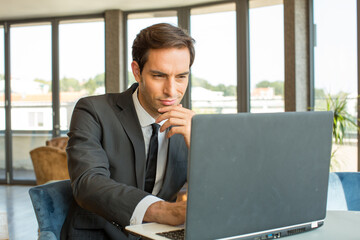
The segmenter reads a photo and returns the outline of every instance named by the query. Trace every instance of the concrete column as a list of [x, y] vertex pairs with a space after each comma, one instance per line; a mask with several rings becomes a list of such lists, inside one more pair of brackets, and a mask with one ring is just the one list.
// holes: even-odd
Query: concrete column
[[125, 90], [126, 86], [125, 81], [126, 83], [125, 55], [126, 57], [125, 40], [124, 34], [125, 22], [123, 16], [123, 12], [120, 10], [109, 10], [105, 12], [105, 87], [107, 93], [115, 93], [120, 92]]
[[237, 112], [250, 112], [250, 57], [249, 48], [250, 50], [249, 41], [249, 0], [236, 0], [236, 18], [237, 26], [236, 24], [237, 32], [237, 100]]
[[310, 95], [310, 65], [309, 42], [309, 0], [284, 0], [284, 15], [285, 47], [285, 111], [306, 111], [308, 110]]
[[[178, 26], [185, 30], [191, 35], [190, 32], [190, 8], [186, 7], [182, 8], [181, 8], [177, 11], [178, 15]], [[182, 103], [183, 107], [191, 109], [192, 108], [191, 103], [191, 69], [190, 71], [189, 82], [184, 96], [181, 103]]]

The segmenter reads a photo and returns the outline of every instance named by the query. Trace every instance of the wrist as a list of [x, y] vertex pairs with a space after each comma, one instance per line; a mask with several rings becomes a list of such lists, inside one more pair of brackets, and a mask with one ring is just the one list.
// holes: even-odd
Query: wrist
[[153, 203], [149, 206], [145, 213], [143, 221], [148, 222], [159, 222], [160, 218], [161, 215], [162, 217], [162, 213], [160, 213], [164, 210], [166, 202], [162, 201], [161, 201]]

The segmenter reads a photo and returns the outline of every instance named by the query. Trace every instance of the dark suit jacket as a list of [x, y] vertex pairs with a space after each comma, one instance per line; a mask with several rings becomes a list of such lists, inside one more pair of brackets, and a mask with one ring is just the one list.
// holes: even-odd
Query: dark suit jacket
[[[139, 201], [149, 194], [144, 191], [146, 158], [144, 142], [140, 124], [132, 100], [132, 95], [138, 84], [134, 84], [131, 88], [122, 93], [88, 97], [79, 100], [74, 109], [71, 122], [67, 150], [69, 171], [75, 200], [70, 208], [69, 212], [62, 229], [61, 239], [128, 239], [122, 228], [128, 225], [133, 212]], [[168, 201], [176, 200], [177, 193], [186, 181], [187, 167], [187, 148], [182, 135], [175, 135], [169, 139], [168, 157], [165, 176], [162, 188], [157, 196]]]

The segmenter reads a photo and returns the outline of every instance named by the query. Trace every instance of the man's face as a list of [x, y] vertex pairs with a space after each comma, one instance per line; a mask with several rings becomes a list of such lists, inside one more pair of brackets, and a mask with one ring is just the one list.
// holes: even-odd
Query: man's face
[[160, 115], [158, 109], [165, 106], [178, 105], [182, 99], [187, 87], [189, 74], [190, 54], [188, 48], [167, 48], [165, 49], [150, 49], [148, 55], [148, 59], [144, 66], [142, 73], [140, 75], [140, 70], [138, 64], [134, 61], [132, 64], [132, 68], [136, 81], [139, 83], [138, 96], [140, 103], [147, 112], [155, 119]]

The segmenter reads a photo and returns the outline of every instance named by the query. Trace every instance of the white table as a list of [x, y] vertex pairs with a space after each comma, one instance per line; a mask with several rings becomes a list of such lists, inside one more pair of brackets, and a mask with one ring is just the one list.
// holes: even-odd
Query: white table
[[295, 240], [356, 240], [360, 240], [360, 212], [356, 211], [328, 211], [326, 216], [325, 221], [323, 226], [317, 229], [307, 232], [284, 238], [284, 239]]

